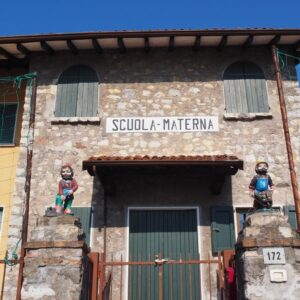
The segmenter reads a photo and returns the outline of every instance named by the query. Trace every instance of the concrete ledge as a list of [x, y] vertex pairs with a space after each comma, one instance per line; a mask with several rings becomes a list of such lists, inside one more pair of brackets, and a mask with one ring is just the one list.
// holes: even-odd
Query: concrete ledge
[[99, 117], [54, 117], [52, 118], [51, 119], [51, 124], [82, 124], [80, 123], [84, 124], [91, 123], [91, 124], [95, 123], [96, 124], [100, 124], [101, 118]]
[[251, 121], [259, 119], [272, 119], [273, 117], [272, 113], [268, 112], [270, 113], [224, 113], [223, 118], [227, 121]]
[[53, 258], [45, 257], [26, 257], [25, 262], [27, 264], [35, 264], [38, 266], [57, 266], [61, 267], [66, 266], [81, 266], [82, 262], [82, 258], [81, 257], [77, 259], [67, 259], [63, 257], [51, 257]]
[[33, 242], [28, 242], [24, 244], [24, 248], [27, 249], [33, 249], [52, 248], [87, 248], [87, 247], [84, 241], [37, 241]]
[[45, 216], [41, 217], [38, 217], [36, 220], [36, 226], [37, 228], [41, 226], [54, 226], [54, 230], [57, 225], [69, 225], [79, 227], [79, 221], [80, 221], [79, 217], [77, 217], [70, 215], [60, 215], [62, 216], [52, 217]]
[[236, 246], [237, 249], [244, 248], [249, 248], [268, 247], [291, 247], [300, 248], [300, 239], [291, 238], [281, 239], [266, 239], [264, 240], [252, 238], [245, 238], [237, 241]]

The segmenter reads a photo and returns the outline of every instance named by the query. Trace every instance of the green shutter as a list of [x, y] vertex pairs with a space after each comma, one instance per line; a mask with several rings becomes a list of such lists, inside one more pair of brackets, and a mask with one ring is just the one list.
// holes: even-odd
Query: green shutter
[[15, 133], [16, 122], [17, 118], [17, 114], [18, 104], [1, 103], [0, 106], [0, 144], [12, 144], [14, 143]]
[[96, 108], [98, 96], [98, 79], [96, 73], [91, 68], [84, 66], [79, 66], [79, 71], [78, 90], [77, 111], [76, 115], [80, 117], [89, 116], [96, 116], [97, 112], [97, 108]]
[[97, 115], [98, 99], [98, 78], [96, 72], [92, 69], [86, 66], [79, 65], [77, 66], [73, 66], [68, 69], [62, 73], [59, 79], [57, 89], [57, 95], [55, 113], [55, 117], [91, 117]]
[[288, 217], [288, 220], [292, 228], [296, 229], [297, 227], [296, 217], [296, 213], [295, 206], [289, 205], [284, 207], [284, 211], [285, 215], [289, 216]]
[[235, 236], [233, 212], [233, 207], [225, 206], [219, 207], [212, 207], [211, 212], [211, 221], [212, 244], [212, 253], [216, 253], [225, 249], [233, 249], [235, 242]]
[[90, 239], [91, 221], [91, 207], [72, 207], [72, 211], [74, 214], [74, 216], [76, 216], [80, 218], [81, 223], [83, 231], [85, 235], [85, 241], [88, 246], [90, 243]]
[[225, 97], [226, 111], [230, 113], [247, 113], [268, 112], [269, 110], [266, 86], [264, 75], [261, 69], [253, 63], [249, 62], [236, 62], [227, 68], [224, 74], [224, 89]]

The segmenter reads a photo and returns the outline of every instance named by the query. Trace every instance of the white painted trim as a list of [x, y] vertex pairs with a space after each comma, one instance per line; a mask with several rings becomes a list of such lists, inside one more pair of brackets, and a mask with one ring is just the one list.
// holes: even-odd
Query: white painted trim
[[[129, 258], [129, 216], [131, 210], [191, 210], [191, 209], [196, 211], [197, 228], [198, 248], [200, 261], [202, 259], [201, 255], [202, 253], [201, 232], [201, 223], [202, 211], [200, 206], [143, 206], [128, 206], [125, 219], [126, 228], [125, 235], [125, 249], [126, 253], [125, 256], [128, 262]], [[125, 296], [124, 300], [128, 300], [128, 266], [126, 266], [124, 280], [123, 284]], [[200, 290], [201, 295], [201, 299], [205, 299], [203, 294], [204, 290], [204, 281], [202, 280], [204, 277], [204, 271], [201, 263], [200, 268], [201, 292]]]

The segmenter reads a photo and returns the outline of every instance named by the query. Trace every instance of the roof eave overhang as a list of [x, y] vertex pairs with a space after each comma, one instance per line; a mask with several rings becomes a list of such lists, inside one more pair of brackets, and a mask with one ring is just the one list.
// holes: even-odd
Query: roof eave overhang
[[242, 47], [244, 50], [249, 47], [277, 45], [278, 46], [290, 46], [296, 51], [300, 51], [300, 29], [211, 29], [213, 30], [159, 30], [137, 31], [106, 31], [71, 33], [48, 34], [30, 35], [8, 36], [0, 36], [0, 61], [13, 61], [23, 59], [28, 59], [33, 55], [40, 53], [45, 53], [51, 55], [57, 52], [68, 51], [76, 55], [81, 51], [90, 50], [100, 54], [105, 50], [119, 50], [122, 54], [126, 53], [127, 49], [144, 49], [146, 53], [153, 48], [167, 48], [171, 53], [175, 48], [186, 47], [191, 48], [197, 51], [201, 48], [210, 47], [215, 47], [220, 51], [227, 47]]
[[211, 168], [220, 170], [229, 175], [234, 175], [239, 170], [243, 170], [243, 160], [203, 160], [199, 161], [191, 160], [151, 160], [147, 161], [143, 160], [110, 160], [104, 161], [100, 160], [87, 160], [83, 162], [83, 170], [87, 170], [91, 176], [95, 176], [98, 173], [104, 174], [107, 170], [111, 170], [115, 168], [128, 168], [141, 167], [145, 168], [166, 167], [170, 168], [174, 167], [178, 168], [183, 167], [197, 168], [201, 171], [201, 168]]
[[5, 36], [0, 37], [0, 44], [11, 43], [22, 43], [46, 41], [72, 40], [77, 39], [108, 38], [113, 38], [120, 37], [125, 38], [154, 37], [184, 36], [195, 36], [199, 35], [204, 36], [225, 36], [232, 35], [230, 36], [245, 35], [300, 35], [300, 29], [295, 29], [223, 29], [201, 30], [160, 30], [138, 31], [107, 31], [72, 33], [43, 34], [31, 35]]

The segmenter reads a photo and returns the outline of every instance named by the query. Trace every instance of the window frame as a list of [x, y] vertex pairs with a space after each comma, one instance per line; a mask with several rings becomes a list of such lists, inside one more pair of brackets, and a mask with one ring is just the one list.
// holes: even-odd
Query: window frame
[[[19, 102], [0, 102], [0, 106], [3, 105], [16, 105], [16, 110], [14, 124], [14, 128], [13, 132], [12, 141], [11, 143], [2, 143], [0, 138], [0, 147], [11, 146], [15, 146], [16, 144], [16, 134], [17, 126], [19, 111]], [[1, 127], [1, 123], [0, 125]]]

